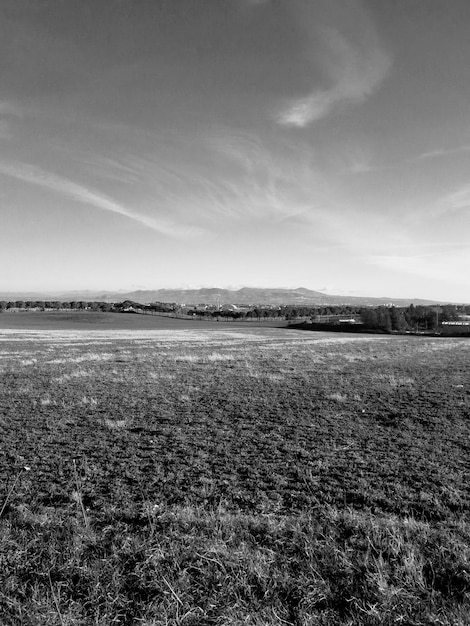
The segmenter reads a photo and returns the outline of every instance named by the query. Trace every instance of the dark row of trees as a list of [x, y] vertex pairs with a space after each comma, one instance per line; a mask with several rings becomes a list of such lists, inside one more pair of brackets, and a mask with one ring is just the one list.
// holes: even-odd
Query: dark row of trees
[[28, 301], [18, 300], [16, 301], [0, 301], [0, 312], [11, 310], [18, 310], [22, 311], [33, 310], [84, 310], [108, 312], [122, 312], [129, 309], [133, 309], [148, 312], [170, 312], [176, 309], [178, 305], [171, 303], [155, 303], [151, 305], [144, 305], [137, 303], [128, 300], [120, 303], [113, 303], [101, 301], [32, 301]]
[[[407, 307], [382, 306], [376, 307], [335, 306], [325, 307], [281, 307], [277, 310], [270, 308], [257, 307], [247, 311], [238, 312], [227, 311], [221, 312], [214, 311], [205, 313], [206, 316], [217, 317], [260, 319], [273, 317], [293, 321], [301, 319], [309, 319], [313, 321], [323, 318], [328, 324], [328, 317], [339, 316], [346, 319], [355, 319], [357, 323], [362, 323], [364, 329], [391, 332], [395, 331], [400, 332], [410, 331], [417, 332], [436, 331], [441, 328], [442, 322], [459, 320], [461, 315], [470, 313], [470, 306], [443, 305], [435, 306], [419, 306], [411, 305]], [[338, 321], [330, 320], [330, 323], [341, 323]]]
[[300, 318], [313, 318], [319, 315], [333, 315], [335, 314], [347, 316], [360, 313], [361, 308], [350, 306], [318, 307], [294, 306], [266, 306], [258, 305], [247, 308], [245, 305], [243, 308], [232, 310], [219, 310], [215, 307], [204, 310], [197, 308], [186, 308], [184, 313], [202, 318], [211, 318], [218, 317], [234, 319], [251, 319], [278, 318], [286, 320], [296, 320]]
[[278, 318], [285, 319], [284, 315], [277, 309], [271, 309], [259, 307], [253, 307], [252, 309], [234, 310], [220, 310], [216, 308], [207, 310], [191, 309], [184, 310], [185, 314], [203, 319], [215, 319], [238, 320], [246, 319], [251, 320], [255, 319], [258, 320], [270, 318]]
[[421, 332], [437, 330], [444, 321], [458, 320], [461, 314], [470, 314], [470, 305], [451, 305], [419, 306], [411, 305], [407, 307], [384, 306], [372, 307], [344, 306], [312, 307], [286, 306], [276, 308], [260, 306], [242, 310], [210, 310], [190, 309], [186, 310], [187, 314], [207, 319], [256, 319], [277, 318], [291, 321], [306, 319], [323, 323], [338, 324], [339, 320], [330, 319], [337, 315], [347, 319], [353, 318], [366, 329], [388, 332], [396, 331], [401, 332], [409, 330]]
[[0, 312], [7, 310], [17, 309], [22, 310], [64, 310], [85, 310], [110, 311], [114, 309], [114, 304], [106, 302], [97, 302], [75, 301], [66, 302], [52, 301], [27, 301], [19, 300], [17, 301], [0, 301]]
[[411, 305], [408, 307], [381, 307], [362, 309], [361, 316], [364, 326], [369, 329], [375, 329], [387, 332], [396, 331], [401, 332], [405, 331], [424, 332], [437, 332], [441, 327], [442, 322], [459, 320], [461, 315], [470, 313], [470, 307], [466, 306], [447, 305], [437, 306], [419, 306]]
[[[433, 332], [439, 329], [443, 321], [454, 321], [464, 314], [470, 315], [470, 305], [450, 305], [416, 306], [412, 304], [407, 307], [382, 306], [374, 307], [342, 306], [292, 306], [270, 307], [256, 306], [249, 308], [230, 310], [219, 310], [215, 308], [204, 310], [197, 308], [184, 310], [184, 313], [206, 319], [259, 319], [276, 318], [290, 321], [302, 319], [318, 320], [330, 316], [354, 317], [366, 329], [388, 332], [397, 331]], [[127, 300], [120, 303], [112, 303], [100, 301], [72, 301], [68, 302], [50, 301], [0, 301], [0, 312], [11, 310], [84, 310], [108, 312], [171, 313], [177, 314], [183, 312], [180, 306], [175, 303], [166, 303], [158, 302], [146, 305]]]

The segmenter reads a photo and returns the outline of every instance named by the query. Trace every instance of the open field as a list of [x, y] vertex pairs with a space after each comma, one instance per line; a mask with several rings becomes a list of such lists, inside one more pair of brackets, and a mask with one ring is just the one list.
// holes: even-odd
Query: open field
[[178, 318], [162, 315], [154, 315], [130, 314], [113, 312], [109, 313], [88, 311], [68, 310], [69, 311], [32, 312], [28, 311], [0, 314], [0, 329], [35, 330], [94, 330], [98, 329], [107, 330], [167, 330], [213, 328], [217, 328], [222, 324], [226, 327], [266, 327], [278, 327], [287, 325], [284, 320], [262, 320], [258, 321], [246, 320], [241, 321], [209, 320]]
[[461, 626], [470, 624], [470, 342], [460, 339], [308, 333], [290, 330], [189, 322], [176, 326], [165, 329], [132, 328], [90, 330], [6, 329], [0, 330], [0, 614], [5, 625], [212, 624], [255, 625], [438, 624]]

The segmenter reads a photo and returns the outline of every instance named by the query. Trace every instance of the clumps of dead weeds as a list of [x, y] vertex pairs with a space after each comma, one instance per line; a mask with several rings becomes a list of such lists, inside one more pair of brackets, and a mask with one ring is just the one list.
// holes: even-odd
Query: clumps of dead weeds
[[188, 505], [170, 506], [143, 500], [137, 509], [111, 507], [84, 513], [77, 506], [65, 509], [16, 505], [0, 521], [0, 610], [4, 624], [112, 625], [217, 624], [281, 625], [338, 624], [390, 625], [395, 624], [464, 626], [470, 622], [470, 525], [458, 519], [441, 528], [416, 519], [327, 507], [295, 514], [249, 514], [220, 507], [211, 509]]

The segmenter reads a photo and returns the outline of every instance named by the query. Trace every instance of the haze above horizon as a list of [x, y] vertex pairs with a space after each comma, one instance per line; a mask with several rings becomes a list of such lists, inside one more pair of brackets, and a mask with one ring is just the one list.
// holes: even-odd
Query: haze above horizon
[[0, 288], [1, 292], [158, 289], [227, 285], [304, 287], [326, 293], [470, 302], [470, 38], [470, 4], [465, 0], [415, 0], [401, 3], [384, 0], [158, 0], [152, 2], [72, 0], [58, 1], [6, 0], [0, 4], [0, 254]]

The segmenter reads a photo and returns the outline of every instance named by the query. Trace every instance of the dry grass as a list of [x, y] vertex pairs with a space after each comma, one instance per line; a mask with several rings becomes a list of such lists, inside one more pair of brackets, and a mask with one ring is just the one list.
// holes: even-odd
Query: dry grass
[[[254, 515], [190, 506], [166, 507], [147, 503], [130, 517], [117, 509], [102, 512], [98, 518], [91, 518], [88, 529], [77, 509], [77, 518], [71, 521], [54, 511], [34, 512], [19, 506], [10, 515], [10, 524], [4, 525], [0, 545], [16, 567], [16, 594], [12, 594], [6, 615], [14, 615], [21, 603], [23, 612], [56, 623], [59, 613], [67, 623], [132, 624], [339, 624], [438, 624], [466, 626], [470, 612], [465, 591], [469, 560], [469, 525], [462, 522], [447, 534], [415, 519], [376, 515], [328, 507], [318, 512], [294, 515]], [[37, 532], [49, 537], [48, 549], [39, 554], [33, 538]]]
[[[2, 365], [0, 384], [0, 503], [6, 503], [0, 518], [0, 610], [2, 626], [55, 624], [68, 626], [157, 624], [210, 625], [354, 625], [467, 626], [470, 622], [470, 539], [467, 441], [470, 435], [470, 343], [456, 340], [328, 336], [276, 329], [242, 331], [166, 331], [0, 332]], [[32, 471], [18, 473], [26, 464]]]

